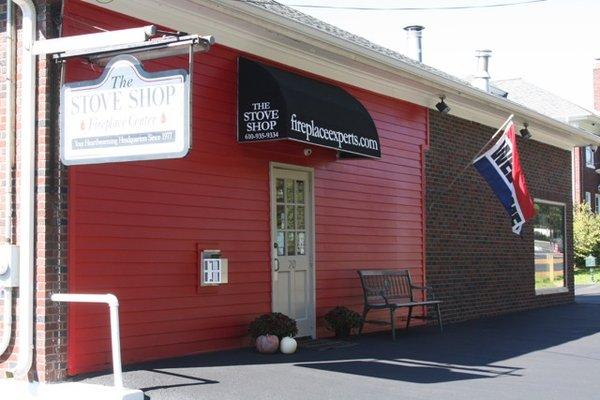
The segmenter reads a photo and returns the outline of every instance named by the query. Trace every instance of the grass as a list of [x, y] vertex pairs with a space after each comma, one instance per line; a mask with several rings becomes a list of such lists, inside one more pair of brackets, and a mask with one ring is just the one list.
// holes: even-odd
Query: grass
[[548, 278], [539, 278], [535, 280], [535, 288], [538, 289], [545, 289], [549, 288], [562, 287], [564, 284], [562, 274], [561, 276], [556, 278], [557, 279], [552, 280]]
[[574, 275], [575, 285], [591, 284], [596, 283], [600, 283], [600, 267], [598, 268], [594, 268], [594, 272], [593, 275], [594, 279], [592, 282], [592, 275], [587, 268], [575, 268]]

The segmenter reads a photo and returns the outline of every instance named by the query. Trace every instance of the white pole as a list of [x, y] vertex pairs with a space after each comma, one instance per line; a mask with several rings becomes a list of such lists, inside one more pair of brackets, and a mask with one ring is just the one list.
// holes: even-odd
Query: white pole
[[111, 336], [111, 345], [113, 365], [114, 383], [116, 387], [123, 387], [122, 367], [120, 343], [120, 333], [118, 301], [114, 295], [107, 295], [114, 297], [115, 301], [114, 304], [109, 304], [110, 314]]
[[99, 46], [106, 47], [113, 45], [130, 44], [145, 42], [150, 37], [156, 35], [156, 26], [151, 25], [141, 27], [80, 35], [71, 36], [35, 41], [33, 50], [36, 55], [42, 55], [54, 53], [60, 53], [75, 50], [98, 48]]
[[4, 353], [8, 347], [10, 342], [12, 325], [12, 288], [0, 288], [0, 293], [3, 293], [4, 300], [3, 298], [4, 305], [3, 310], [3, 331], [2, 338], [0, 341], [0, 355]]
[[14, 122], [15, 114], [15, 88], [16, 66], [15, 37], [14, 8], [12, 0], [8, 0], [7, 5], [6, 30], [6, 67], [5, 96], [6, 100], [5, 125], [5, 180], [4, 184], [5, 190], [5, 219], [4, 234], [6, 243], [13, 243], [12, 238], [12, 216], [13, 212], [12, 205], [12, 169], [15, 163], [14, 150], [14, 133], [15, 126]]
[[[14, 140], [15, 94], [15, 78], [16, 74], [15, 70], [16, 64], [14, 10], [13, 2], [8, 0], [7, 5], [6, 28], [6, 80], [5, 95], [6, 101], [5, 126], [5, 169], [4, 173], [5, 213], [4, 235], [7, 245], [12, 244], [13, 240], [12, 233], [13, 223], [12, 192], [13, 194], [12, 174], [14, 163]], [[4, 354], [8, 347], [10, 342], [12, 330], [12, 288], [7, 287], [5, 288], [0, 288], [3, 298], [4, 305], [2, 338], [0, 340], [0, 355]], [[10, 266], [15, 268], [18, 266]]]
[[26, 377], [32, 365], [33, 357], [33, 313], [34, 295], [33, 291], [34, 269], [34, 225], [35, 207], [34, 190], [35, 168], [35, 119], [36, 87], [35, 83], [36, 71], [35, 65], [37, 57], [31, 52], [36, 35], [36, 10], [32, 0], [13, 0], [22, 10], [22, 38], [23, 42], [21, 64], [21, 114], [20, 149], [21, 153], [20, 204], [19, 232], [20, 260], [19, 286], [18, 329], [19, 335], [17, 343], [18, 351], [17, 365], [9, 371], [16, 377]]
[[119, 319], [118, 310], [119, 305], [118, 300], [113, 294], [53, 294], [51, 297], [52, 300], [58, 302], [102, 303], [109, 304], [110, 316], [111, 344], [114, 381], [114, 386], [119, 387], [123, 387], [123, 381], [121, 360], [120, 339]]

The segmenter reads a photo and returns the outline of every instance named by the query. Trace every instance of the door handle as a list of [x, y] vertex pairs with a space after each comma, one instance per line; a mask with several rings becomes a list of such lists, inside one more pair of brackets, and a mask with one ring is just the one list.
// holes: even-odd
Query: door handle
[[279, 259], [278, 258], [274, 258], [275, 264], [274, 272], [275, 270], [275, 272], [279, 271], [280, 267]]
[[294, 260], [290, 260], [289, 263], [289, 268], [294, 269], [295, 269], [296, 265], [296, 261]]

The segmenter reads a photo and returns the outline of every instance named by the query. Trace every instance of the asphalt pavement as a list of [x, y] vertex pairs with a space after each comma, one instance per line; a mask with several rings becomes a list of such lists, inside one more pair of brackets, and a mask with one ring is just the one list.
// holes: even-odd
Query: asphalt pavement
[[[600, 399], [600, 287], [594, 285], [577, 288], [577, 301], [572, 304], [506, 315], [447, 326], [443, 334], [438, 333], [436, 327], [418, 328], [399, 333], [397, 341], [392, 342], [389, 334], [366, 335], [356, 340], [356, 345], [323, 350], [303, 349], [293, 355], [261, 355], [249, 349], [213, 353], [136, 365], [127, 368], [124, 377], [126, 387], [143, 389], [148, 400], [189, 400], [208, 399], [223, 400], [246, 399], [324, 400], [329, 399], [468, 399], [505, 400]], [[111, 384], [113, 377], [109, 374], [76, 378], [85, 382]]]

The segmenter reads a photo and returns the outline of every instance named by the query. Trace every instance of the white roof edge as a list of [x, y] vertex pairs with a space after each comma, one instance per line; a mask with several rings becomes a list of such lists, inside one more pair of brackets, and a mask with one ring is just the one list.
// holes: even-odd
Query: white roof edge
[[592, 144], [600, 145], [600, 137], [547, 116], [508, 100], [487, 93], [434, 72], [428, 68], [422, 68], [278, 14], [240, 1], [214, 0], [132, 0], [99, 4], [93, 0], [83, 0], [89, 3], [182, 31], [214, 34], [217, 43], [335, 80], [378, 93], [431, 108], [437, 103], [439, 94], [446, 94], [446, 101], [452, 109], [451, 114], [490, 126], [499, 126], [508, 115], [515, 114], [515, 123], [527, 122], [533, 134], [533, 139], [565, 149]]
[[596, 122], [600, 122], [600, 115], [594, 114], [583, 114], [579, 115], [570, 115], [568, 118], [569, 121], [578, 121], [587, 120]]

